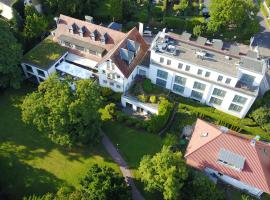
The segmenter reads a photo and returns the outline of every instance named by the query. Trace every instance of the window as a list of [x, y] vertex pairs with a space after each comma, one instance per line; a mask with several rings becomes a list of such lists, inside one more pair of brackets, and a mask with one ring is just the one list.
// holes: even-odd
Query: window
[[202, 75], [202, 72], [204, 72], [200, 69], [198, 69], [197, 73], [198, 75]]
[[252, 86], [254, 81], [255, 77], [247, 74], [242, 74], [241, 79], [240, 77], [240, 81], [250, 86]]
[[107, 84], [107, 80], [103, 80], [103, 83], [106, 84]]
[[62, 42], [64, 43], [64, 45], [71, 48], [72, 46], [72, 44], [66, 41]]
[[205, 90], [206, 86], [205, 84], [201, 83], [195, 81], [193, 87], [194, 89]]
[[24, 66], [26, 66], [26, 70], [29, 72], [33, 72], [33, 68], [31, 66], [27, 65]]
[[210, 102], [212, 104], [217, 105], [221, 105], [222, 101], [222, 100], [215, 97], [211, 97]]
[[186, 81], [186, 78], [182, 77], [176, 75], [175, 77], [175, 81], [174, 82], [181, 85], [185, 85]]
[[109, 83], [111, 84], [109, 85], [114, 86], [114, 83], [112, 82]]
[[230, 78], [227, 78], [225, 82], [226, 84], [230, 84], [231, 80]]
[[45, 77], [45, 75], [44, 71], [37, 69], [38, 75], [44, 77]]
[[190, 66], [188, 64], [187, 66], [186, 64], [185, 71], [189, 71], [190, 70]]
[[167, 59], [167, 65], [171, 65], [171, 60]]
[[139, 75], [144, 76], [146, 76], [146, 71], [141, 69], [139, 69]]
[[182, 69], [183, 65], [182, 63], [178, 63], [178, 69]]
[[118, 80], [120, 77], [120, 75], [117, 75]]
[[201, 100], [203, 96], [203, 93], [195, 91], [196, 90], [192, 90], [191, 95], [191, 97], [197, 99], [197, 100]]
[[164, 62], [164, 58], [162, 57], [160, 57], [160, 63], [163, 63]]
[[222, 81], [223, 80], [223, 76], [219, 75], [217, 81]]
[[105, 74], [106, 73], [105, 70], [102, 70], [102, 73]]
[[122, 87], [120, 85], [116, 85], [116, 87], [120, 89]]
[[156, 80], [156, 84], [162, 87], [166, 87], [166, 81], [165, 81], [161, 79], [157, 78]]
[[84, 47], [83, 47], [76, 45], [75, 44], [75, 49], [79, 50], [80, 51], [84, 51], [85, 50]]
[[212, 95], [219, 96], [220, 97], [224, 97], [226, 95], [226, 91], [216, 88], [214, 88]]
[[244, 105], [246, 103], [247, 99], [247, 98], [237, 95], [235, 95], [233, 101], [233, 102]]
[[168, 72], [164, 71], [158, 69], [157, 72], [157, 77], [165, 79], [167, 79], [168, 76]]
[[241, 111], [243, 107], [235, 104], [233, 103], [231, 103], [229, 107], [229, 110], [237, 112], [241, 112]]
[[205, 77], [210, 77], [210, 72], [207, 71], [205, 74]]
[[96, 54], [98, 53], [90, 49], [88, 49], [90, 54], [94, 55], [98, 55]]
[[183, 93], [185, 88], [182, 86], [175, 84], [173, 86], [173, 91], [177, 92], [178, 93]]

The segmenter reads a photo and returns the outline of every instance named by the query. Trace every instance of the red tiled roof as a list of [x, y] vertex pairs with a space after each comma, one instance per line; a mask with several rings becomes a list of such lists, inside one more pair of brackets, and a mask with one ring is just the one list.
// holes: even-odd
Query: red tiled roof
[[[61, 14], [58, 21], [57, 28], [55, 31], [54, 41], [58, 41], [58, 37], [65, 35], [81, 41], [95, 45], [103, 48], [107, 50], [107, 52], [102, 58], [97, 56], [90, 55], [86, 53], [83, 53], [73, 49], [70, 49], [71, 52], [84, 57], [95, 60], [100, 64], [110, 58], [123, 74], [127, 79], [144, 56], [148, 49], [148, 46], [136, 28], [134, 28], [127, 33], [120, 32], [115, 30], [98, 25], [84, 21], [72, 18]], [[124, 61], [120, 58], [119, 52], [120, 48], [126, 48], [127, 40], [128, 38], [140, 44], [140, 50], [132, 61], [130, 65], [129, 65]], [[101, 35], [107, 33], [109, 36], [108, 42], [105, 44], [103, 44], [99, 41], [95, 41], [91, 40], [90, 33], [97, 30]], [[79, 27], [85, 26], [88, 31], [85, 34], [83, 38], [78, 34], [73, 34], [69, 33], [69, 27], [74, 23]]]
[[[198, 119], [196, 123], [192, 137], [188, 145], [185, 156], [187, 164], [192, 166], [201, 170], [207, 167], [211, 168], [222, 173], [232, 177], [242, 182], [246, 183], [263, 191], [270, 194], [270, 145], [260, 141], [256, 141], [255, 146], [251, 145], [250, 140], [236, 132], [229, 130], [225, 132], [220, 127], [206, 122], [202, 120]], [[218, 154], [221, 148], [225, 149], [229, 151], [240, 155], [244, 157], [245, 159], [244, 167], [242, 171], [238, 171], [224, 165], [217, 163]], [[208, 133], [206, 137], [202, 137], [201, 134], [206, 132]]]

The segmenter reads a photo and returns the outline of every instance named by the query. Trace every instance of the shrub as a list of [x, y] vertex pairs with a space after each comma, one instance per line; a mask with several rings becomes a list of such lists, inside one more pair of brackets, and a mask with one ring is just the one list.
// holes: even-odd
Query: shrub
[[154, 104], [154, 102], [155, 104], [157, 100], [156, 96], [150, 96], [150, 102]]
[[153, 89], [153, 83], [152, 85], [151, 80], [147, 79], [145, 79], [143, 83], [143, 89], [146, 93], [150, 93]]
[[113, 93], [112, 89], [105, 87], [101, 87], [101, 95], [104, 97], [108, 97], [112, 95]]
[[144, 102], [144, 103], [148, 101], [148, 96], [144, 94], [142, 94], [138, 96], [138, 99], [143, 102]]

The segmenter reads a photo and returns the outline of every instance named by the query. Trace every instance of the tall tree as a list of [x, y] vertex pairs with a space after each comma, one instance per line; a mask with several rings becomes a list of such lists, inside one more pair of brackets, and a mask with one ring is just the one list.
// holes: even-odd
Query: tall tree
[[121, 21], [123, 18], [123, 0], [110, 0], [110, 12], [111, 18], [115, 20], [116, 21]]
[[114, 171], [114, 169], [104, 166], [106, 167], [101, 167], [96, 164], [91, 167], [86, 175], [82, 180], [81, 182], [82, 188], [82, 190], [84, 194], [87, 198], [85, 199], [94, 200], [131, 200], [131, 194], [130, 189], [127, 185], [122, 176]]
[[208, 30], [213, 33], [217, 33], [224, 29], [228, 31], [233, 31], [241, 37], [249, 37], [258, 31], [259, 31], [259, 26], [258, 21], [256, 17], [258, 10], [255, 3], [251, 0], [211, 0], [210, 9], [210, 20], [208, 24]]
[[163, 193], [164, 199], [171, 200], [178, 199], [180, 195], [180, 189], [182, 188], [184, 180], [186, 179], [188, 175], [185, 163], [182, 157], [181, 152], [172, 152], [169, 146], [163, 146], [162, 150], [158, 153], [152, 157], [148, 155], [149, 156], [144, 156], [140, 163], [139, 170], [140, 175], [141, 179], [145, 184], [145, 189], [148, 191], [153, 191], [155, 190]]
[[98, 136], [100, 124], [100, 117], [98, 111], [101, 106], [101, 100], [99, 86], [90, 80], [79, 80], [74, 82], [77, 90], [73, 91], [70, 86], [71, 83], [67, 80], [60, 80], [55, 74], [48, 79], [39, 85], [38, 90], [26, 96], [21, 106], [22, 112], [22, 117], [23, 121], [29, 124], [32, 124], [38, 128], [38, 130], [45, 132], [52, 141], [61, 145], [71, 145], [79, 141], [85, 143], [92, 141], [96, 141], [99, 137]]
[[21, 46], [17, 41], [12, 32], [9, 26], [5, 21], [0, 19], [0, 53], [0, 89], [3, 88], [10, 87], [17, 88], [20, 86], [20, 82], [22, 81], [21, 71], [19, 65], [20, 62], [22, 57], [22, 50]]
[[48, 26], [48, 21], [45, 17], [45, 16], [37, 12], [37, 10], [32, 5], [28, 5], [26, 6], [25, 7], [25, 19], [24, 34], [27, 39], [35, 39], [41, 36], [47, 30]]

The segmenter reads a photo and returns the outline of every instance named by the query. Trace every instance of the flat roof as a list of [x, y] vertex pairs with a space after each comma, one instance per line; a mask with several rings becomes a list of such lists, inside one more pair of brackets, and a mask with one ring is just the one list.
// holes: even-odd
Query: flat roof
[[49, 36], [32, 49], [26, 53], [23, 57], [22, 62], [30, 64], [38, 67], [39, 68], [46, 70], [48, 69], [57, 61], [68, 51], [67, 48], [61, 46], [57, 43], [53, 41], [51, 36]]

